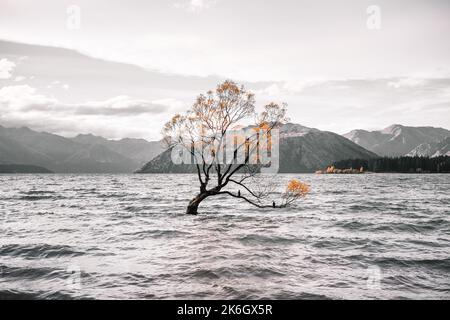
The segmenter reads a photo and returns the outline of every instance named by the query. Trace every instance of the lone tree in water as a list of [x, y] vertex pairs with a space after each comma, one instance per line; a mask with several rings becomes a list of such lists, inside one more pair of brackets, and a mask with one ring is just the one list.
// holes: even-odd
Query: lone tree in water
[[[200, 186], [200, 193], [190, 201], [186, 213], [196, 215], [201, 202], [209, 197], [218, 196], [228, 196], [241, 199], [259, 208], [284, 208], [309, 192], [309, 187], [297, 180], [290, 181], [284, 193], [276, 193], [273, 187], [274, 177], [260, 174], [266, 172], [273, 173], [273, 167], [278, 164], [278, 153], [274, 152], [274, 148], [278, 148], [278, 128], [287, 121], [286, 114], [286, 106], [273, 103], [267, 104], [259, 115], [255, 112], [255, 95], [244, 88], [231, 81], [226, 81], [217, 87], [215, 91], [210, 91], [199, 96], [189, 111], [183, 115], [177, 114], [163, 128], [164, 141], [172, 151], [172, 159], [179, 157], [183, 158], [185, 163], [194, 164]], [[279, 196], [278, 202], [269, 198], [275, 194]], [[243, 131], [236, 128], [245, 124], [248, 126]], [[249, 126], [249, 120], [254, 120], [253, 124]], [[268, 167], [272, 167], [271, 172]]]

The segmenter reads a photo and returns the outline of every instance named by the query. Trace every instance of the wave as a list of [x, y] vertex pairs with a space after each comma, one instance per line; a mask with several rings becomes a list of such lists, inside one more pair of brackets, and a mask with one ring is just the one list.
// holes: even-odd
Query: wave
[[274, 236], [258, 234], [249, 234], [251, 235], [247, 235], [240, 237], [238, 237], [237, 240], [245, 244], [265, 244], [269, 243], [276, 244], [294, 244], [300, 241], [298, 238], [294, 237], [278, 236]]
[[335, 226], [350, 230], [368, 231], [379, 232], [379, 231], [394, 232], [421, 233], [430, 231], [439, 230], [450, 228], [450, 222], [446, 220], [442, 219], [430, 219], [432, 220], [422, 221], [416, 223], [398, 222], [374, 223], [362, 221], [339, 221], [334, 224]]
[[65, 293], [59, 292], [48, 292], [42, 291], [32, 292], [13, 290], [0, 290], [0, 300], [39, 300], [43, 299], [58, 300], [70, 300], [77, 299], [76, 297]]
[[51, 279], [55, 278], [58, 274], [62, 274], [62, 270], [52, 268], [38, 267], [9, 267], [11, 266], [0, 265], [1, 274], [4, 279], [9, 278], [17, 278], [22, 279], [33, 280], [37, 279], [41, 280], [46, 278]]
[[151, 238], [169, 238], [184, 237], [190, 234], [190, 233], [182, 231], [174, 230], [144, 230], [146, 231], [141, 231], [130, 233], [126, 233], [122, 234], [125, 236], [129, 236], [132, 238], [140, 239], [144, 239], [148, 237]]
[[252, 277], [261, 278], [284, 277], [285, 275], [283, 272], [279, 271], [275, 267], [247, 266], [233, 266], [231, 267], [221, 267], [209, 269], [202, 268], [185, 273], [182, 275], [191, 278], [204, 278], [209, 279], [232, 278], [239, 278]]
[[435, 269], [448, 272], [450, 271], [450, 258], [438, 259], [439, 258], [433, 259], [412, 259], [390, 258], [379, 258], [374, 260], [374, 264], [375, 264], [381, 267], [423, 267], [429, 269]]
[[23, 245], [14, 244], [7, 245], [0, 246], [0, 256], [9, 256], [29, 258], [46, 258], [68, 256], [72, 257], [79, 256], [83, 255], [84, 253], [76, 250], [69, 246], [63, 245], [36, 244]]
[[21, 193], [27, 195], [31, 195], [48, 194], [53, 194], [57, 193], [55, 191], [47, 190], [28, 190], [30, 191], [25, 191]]
[[65, 199], [67, 198], [60, 195], [25, 195], [18, 198], [20, 200], [30, 201], [49, 200], [58, 200]]
[[313, 242], [312, 246], [316, 248], [325, 249], [335, 249], [346, 250], [350, 248], [355, 249], [361, 249], [366, 248], [369, 246], [379, 246], [379, 247], [384, 245], [384, 243], [373, 239], [365, 238], [336, 238], [332, 240], [327, 239], [323, 239]]

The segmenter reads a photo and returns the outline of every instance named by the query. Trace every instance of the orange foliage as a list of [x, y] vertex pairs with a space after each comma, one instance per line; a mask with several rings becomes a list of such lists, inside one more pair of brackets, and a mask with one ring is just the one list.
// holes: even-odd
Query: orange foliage
[[301, 197], [302, 197], [309, 193], [310, 191], [310, 187], [306, 184], [298, 180], [294, 179], [288, 183], [287, 190], [288, 193]]

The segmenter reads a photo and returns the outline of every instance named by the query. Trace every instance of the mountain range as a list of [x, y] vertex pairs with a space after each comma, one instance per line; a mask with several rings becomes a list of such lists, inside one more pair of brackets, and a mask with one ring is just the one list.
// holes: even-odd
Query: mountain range
[[435, 158], [433, 157], [446, 156], [450, 156], [450, 137], [448, 137], [443, 140], [439, 142], [435, 143], [425, 143], [421, 144], [408, 153], [407, 156], [416, 157], [414, 156], [428, 157]]
[[73, 138], [67, 138], [50, 133], [34, 131], [26, 127], [18, 128], [7, 128], [0, 126], [0, 164], [23, 164], [40, 166], [59, 173], [127, 173], [132, 172], [163, 151], [161, 142], [151, 142], [141, 139], [124, 139], [115, 141], [92, 135], [79, 135]]
[[[80, 134], [72, 138], [63, 137], [55, 134], [34, 131], [26, 127], [16, 128], [7, 128], [0, 125], [0, 165], [22, 165], [39, 166], [56, 173], [180, 173], [193, 172], [195, 168], [188, 165], [174, 165], [170, 158], [171, 150], [165, 150], [162, 142], [127, 138], [119, 140], [111, 140], [90, 134]], [[441, 128], [425, 127], [410, 127], [395, 125], [379, 131], [355, 130], [342, 136], [334, 133], [307, 127], [297, 124], [290, 123], [283, 126], [280, 131], [280, 173], [292, 173], [311, 172], [324, 168], [337, 161], [348, 159], [367, 159], [382, 156], [424, 156], [433, 157], [441, 155], [450, 155], [450, 131]]]
[[[356, 158], [365, 159], [377, 157], [376, 154], [367, 150], [347, 139], [337, 134], [306, 127], [296, 124], [289, 123], [283, 126], [280, 130], [280, 173], [293, 173], [312, 172], [325, 167], [336, 161], [351, 158]], [[193, 165], [175, 165], [171, 160], [171, 150], [167, 150], [151, 161], [142, 168], [138, 173], [190, 173], [196, 170]]]
[[450, 131], [442, 128], [428, 127], [412, 127], [395, 124], [379, 131], [354, 130], [343, 135], [348, 139], [365, 148], [381, 156], [387, 156], [392, 157], [408, 155], [409, 153], [413, 152], [414, 149], [423, 144], [436, 144], [448, 137], [450, 137]]

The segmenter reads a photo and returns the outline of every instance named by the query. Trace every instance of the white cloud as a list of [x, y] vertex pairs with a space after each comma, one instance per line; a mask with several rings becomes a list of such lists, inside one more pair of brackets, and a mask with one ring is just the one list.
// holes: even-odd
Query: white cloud
[[255, 91], [258, 93], [270, 96], [279, 96], [296, 94], [300, 94], [306, 90], [315, 86], [323, 85], [324, 83], [332, 81], [331, 80], [327, 80], [323, 78], [312, 78], [307, 80], [295, 81], [290, 81], [274, 83], [261, 90]]
[[16, 82], [20, 82], [26, 79], [26, 77], [22, 76], [18, 76], [14, 78], [15, 83]]
[[409, 77], [407, 78], [403, 78], [393, 81], [388, 82], [388, 86], [396, 89], [403, 88], [412, 88], [422, 86], [426, 84], [428, 80], [421, 78], [417, 78]]
[[173, 5], [175, 8], [184, 9], [188, 11], [193, 13], [202, 11], [203, 10], [209, 8], [209, 7], [217, 2], [217, 0], [184, 0], [181, 2], [179, 1], [174, 3]]
[[160, 105], [165, 106], [175, 111], [181, 111], [187, 108], [187, 105], [183, 101], [175, 99], [169, 98], [168, 99], [164, 99], [154, 100], [153, 103]]
[[259, 90], [258, 90], [254, 93], [258, 94], [262, 94], [270, 96], [275, 96], [280, 95], [280, 94], [282, 90], [278, 84], [276, 83], [274, 83], [263, 89]]
[[5, 86], [0, 89], [0, 103], [2, 106], [2, 112], [6, 112], [8, 110], [19, 110], [30, 105], [35, 106], [44, 106], [56, 104], [57, 100], [36, 93], [36, 89], [27, 85], [18, 85], [16, 86]]
[[16, 65], [14, 62], [10, 61], [7, 59], [4, 58], [0, 60], [0, 79], [8, 79], [12, 76], [12, 72]]
[[[53, 82], [45, 87], [48, 89], [53, 89], [53, 88], [66, 90], [66, 91], [71, 87], [67, 84], [63, 84], [59, 81], [53, 81]], [[31, 77], [30, 78], [31, 80]]]
[[[69, 90], [70, 86], [67, 84], [63, 84], [59, 81], [54, 81], [45, 87], [48, 89], [58, 89]], [[15, 80], [18, 81], [22, 81], [20, 80]], [[29, 78], [32, 79], [32, 77]]]
[[308, 88], [314, 87], [315, 86], [320, 85], [331, 80], [327, 80], [323, 78], [308, 78], [310, 79], [299, 81], [293, 81], [285, 82], [283, 86], [284, 90], [290, 93], [300, 93]]

